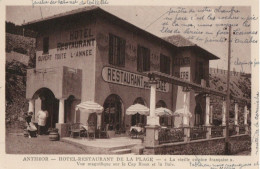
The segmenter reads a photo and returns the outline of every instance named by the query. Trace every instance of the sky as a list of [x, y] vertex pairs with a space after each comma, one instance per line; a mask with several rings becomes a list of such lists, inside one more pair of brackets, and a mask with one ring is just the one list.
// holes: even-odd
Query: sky
[[[220, 36], [228, 38], [228, 34], [216, 35], [217, 32], [225, 29], [213, 25], [217, 23], [229, 23], [238, 24], [239, 26], [233, 29], [240, 29], [249, 32], [251, 27], [245, 27], [241, 26], [245, 20], [219, 20], [211, 21], [204, 19], [211, 13], [216, 17], [227, 15], [227, 13], [214, 12], [210, 12], [186, 14], [181, 14], [171, 13], [168, 11], [176, 11], [180, 10], [180, 7], [172, 6], [162, 6], [164, 7], [156, 6], [102, 6], [103, 9], [153, 34], [157, 36], [162, 37], [179, 34], [186, 38], [190, 38], [190, 34], [184, 34], [183, 31], [187, 28], [183, 26], [179, 26], [180, 33], [162, 33], [162, 25], [166, 20], [170, 18], [174, 20], [176, 16], [181, 17], [187, 17], [187, 18], [205, 15], [203, 20], [195, 19], [197, 20], [178, 20], [178, 25], [191, 23], [195, 25], [208, 23], [207, 24], [213, 23], [212, 27], [194, 27], [193, 30], [202, 31], [202, 32], [209, 31], [213, 33], [212, 35], [200, 35], [204, 39], [208, 38], [215, 39], [220, 38]], [[64, 6], [60, 7], [42, 6], [7, 6], [6, 11], [6, 21], [10, 21], [18, 25], [38, 19], [43, 18], [68, 11], [79, 8], [83, 6]], [[249, 63], [251, 56], [250, 44], [240, 43], [231, 43], [231, 70], [241, 71], [247, 73], [251, 72], [252, 65], [248, 64], [237, 64], [240, 63]], [[220, 60], [210, 61], [210, 67], [222, 69], [227, 69], [228, 44], [227, 41], [221, 43], [219, 42], [215, 42], [207, 43], [203, 40], [189, 39], [194, 43], [205, 49], [220, 58]], [[246, 17], [250, 16], [251, 12], [249, 7], [235, 7], [234, 9], [239, 11], [236, 15], [246, 18]], [[196, 11], [199, 9], [203, 9], [203, 7], [187, 7], [183, 7], [188, 11], [192, 9]], [[250, 35], [243, 35], [238, 37], [244, 39], [249, 39]], [[218, 7], [208, 7], [208, 9], [215, 9]], [[232, 8], [231, 7], [227, 8], [220, 8], [228, 10]], [[232, 34], [232, 39], [237, 37]], [[175, 28], [177, 27], [169, 26], [169, 28]]]

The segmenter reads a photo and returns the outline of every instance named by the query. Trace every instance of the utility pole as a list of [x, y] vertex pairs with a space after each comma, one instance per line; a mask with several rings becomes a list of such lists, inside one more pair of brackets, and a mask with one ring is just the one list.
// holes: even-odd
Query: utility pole
[[229, 116], [230, 100], [230, 71], [231, 49], [231, 25], [229, 25], [229, 30], [228, 47], [228, 65], [227, 82], [227, 88], [226, 105], [226, 129], [225, 146], [225, 154], [228, 155], [230, 154], [230, 146], [231, 148], [230, 144], [229, 131]]

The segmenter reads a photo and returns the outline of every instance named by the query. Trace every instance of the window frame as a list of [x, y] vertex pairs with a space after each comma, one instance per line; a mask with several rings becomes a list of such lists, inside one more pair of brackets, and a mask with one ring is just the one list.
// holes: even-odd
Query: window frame
[[43, 54], [48, 54], [49, 52], [49, 37], [44, 37], [43, 40]]
[[150, 71], [150, 60], [151, 56], [150, 53], [150, 49], [141, 45], [138, 45], [137, 48], [137, 71], [140, 72]]
[[125, 67], [125, 63], [126, 49], [126, 40], [120, 37], [113, 34], [109, 33], [109, 64], [120, 67]]
[[171, 73], [171, 61], [170, 57], [163, 54], [160, 54], [160, 72], [170, 75]]

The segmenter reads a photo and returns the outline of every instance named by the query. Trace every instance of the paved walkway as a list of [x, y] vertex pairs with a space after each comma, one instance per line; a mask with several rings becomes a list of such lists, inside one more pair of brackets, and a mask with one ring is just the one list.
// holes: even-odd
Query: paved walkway
[[65, 143], [60, 141], [51, 141], [49, 140], [49, 136], [47, 135], [38, 136], [37, 138], [31, 138], [25, 137], [24, 138], [23, 133], [10, 133], [6, 134], [6, 153], [9, 154], [87, 154], [87, 152], [82, 149], [81, 148], [74, 145]]

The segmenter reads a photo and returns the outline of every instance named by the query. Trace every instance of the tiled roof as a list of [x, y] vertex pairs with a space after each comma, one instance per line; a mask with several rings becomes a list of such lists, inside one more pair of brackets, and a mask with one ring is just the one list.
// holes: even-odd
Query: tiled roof
[[99, 7], [95, 6], [90, 6], [86, 7], [77, 9], [62, 13], [58, 14], [48, 17], [36, 20], [23, 24], [24, 25], [29, 25], [35, 23], [49, 20], [62, 17], [71, 15], [76, 14], [83, 12], [92, 11], [96, 9], [99, 9]]
[[193, 46], [197, 46], [197, 45], [190, 41], [184, 38], [183, 36], [179, 35], [174, 35], [170, 36], [161, 38], [169, 42], [178, 47], [184, 47]]
[[161, 38], [168, 42], [176, 46], [181, 48], [182, 47], [194, 47], [198, 50], [206, 54], [206, 57], [207, 55], [209, 59], [219, 59], [219, 57], [218, 57], [205, 49], [192, 42], [180, 35], [174, 35], [170, 36]]

